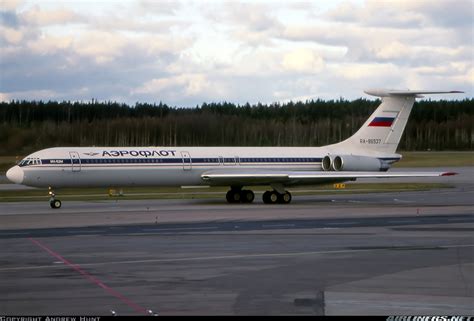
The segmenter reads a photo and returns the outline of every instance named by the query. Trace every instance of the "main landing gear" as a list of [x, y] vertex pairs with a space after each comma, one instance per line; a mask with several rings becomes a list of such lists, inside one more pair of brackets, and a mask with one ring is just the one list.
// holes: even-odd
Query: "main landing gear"
[[291, 202], [292, 198], [291, 193], [287, 191], [283, 192], [285, 193], [280, 193], [274, 190], [272, 191], [268, 191], [264, 192], [263, 197], [263, 202], [266, 204], [278, 204], [276, 203], [283, 204], [288, 204]]
[[[255, 196], [252, 190], [244, 190], [237, 188], [231, 188], [226, 195], [226, 199], [228, 203], [253, 203]], [[264, 192], [263, 197], [263, 202], [266, 204], [289, 204], [292, 199], [291, 193], [287, 191], [280, 193], [275, 190], [269, 191]]]
[[226, 197], [228, 203], [252, 203], [255, 197], [254, 193], [250, 190], [244, 190], [232, 188], [227, 192]]
[[60, 208], [62, 204], [60, 200], [55, 198], [55, 194], [53, 190], [50, 187], [49, 190], [50, 200], [49, 200], [51, 208], [55, 209]]

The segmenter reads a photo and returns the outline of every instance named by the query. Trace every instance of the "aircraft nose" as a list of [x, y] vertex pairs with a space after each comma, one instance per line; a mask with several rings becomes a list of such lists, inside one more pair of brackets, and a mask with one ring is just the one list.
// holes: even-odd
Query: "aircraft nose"
[[21, 184], [23, 181], [24, 177], [24, 173], [23, 169], [18, 166], [14, 166], [7, 171], [6, 175], [9, 180], [17, 184]]

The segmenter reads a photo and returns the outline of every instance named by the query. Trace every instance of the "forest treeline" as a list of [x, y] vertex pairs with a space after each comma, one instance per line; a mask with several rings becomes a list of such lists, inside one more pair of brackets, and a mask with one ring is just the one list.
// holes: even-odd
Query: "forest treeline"
[[[350, 136], [357, 130], [381, 102], [361, 99], [351, 101], [340, 99], [327, 101], [321, 100], [269, 104], [239, 105], [225, 102], [217, 103], [204, 103], [193, 108], [175, 108], [162, 103], [157, 104], [137, 103], [132, 106], [114, 102], [71, 102], [13, 101], [0, 103], [0, 155], [23, 155], [39, 149], [57, 146], [321, 146], [342, 140]], [[474, 98], [455, 101], [441, 101], [422, 100], [416, 102], [398, 150], [472, 150], [474, 138]]]

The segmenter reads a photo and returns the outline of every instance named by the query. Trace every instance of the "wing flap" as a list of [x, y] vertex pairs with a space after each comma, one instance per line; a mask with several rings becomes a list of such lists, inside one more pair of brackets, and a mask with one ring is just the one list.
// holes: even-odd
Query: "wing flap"
[[384, 172], [351, 172], [347, 171], [345, 172], [321, 172], [323, 173], [316, 172], [316, 174], [307, 173], [307, 172], [301, 174], [296, 172], [289, 175], [289, 177], [294, 179], [297, 178], [299, 179], [304, 178], [336, 178], [340, 179], [347, 178], [349, 179], [354, 178], [390, 178], [413, 177], [435, 177], [453, 175], [456, 173], [444, 172], [394, 172], [390, 173]]
[[245, 173], [227, 172], [218, 172], [216, 173], [210, 172], [201, 175], [201, 179], [210, 183], [217, 184], [231, 185], [235, 184], [244, 185], [253, 185], [275, 183], [284, 183], [289, 181], [289, 177], [287, 173], [267, 172], [251, 172]]
[[450, 172], [370, 172], [342, 171], [336, 172], [314, 171], [291, 171], [287, 172], [281, 171], [259, 171], [240, 172], [232, 171], [212, 171], [206, 172], [201, 175], [202, 180], [215, 185], [241, 185], [276, 184], [291, 185], [297, 183], [315, 184], [336, 181], [354, 180], [358, 178], [391, 178], [414, 177], [434, 177], [456, 175], [456, 173]]

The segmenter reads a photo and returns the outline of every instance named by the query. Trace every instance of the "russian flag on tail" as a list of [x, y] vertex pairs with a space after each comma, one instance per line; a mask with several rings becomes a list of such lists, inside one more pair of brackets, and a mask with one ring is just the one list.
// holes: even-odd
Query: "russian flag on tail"
[[395, 119], [395, 117], [375, 117], [369, 124], [368, 126], [371, 127], [390, 127]]

